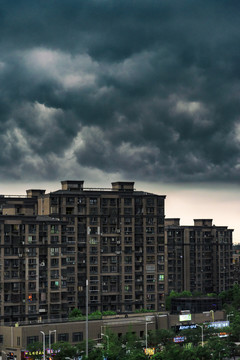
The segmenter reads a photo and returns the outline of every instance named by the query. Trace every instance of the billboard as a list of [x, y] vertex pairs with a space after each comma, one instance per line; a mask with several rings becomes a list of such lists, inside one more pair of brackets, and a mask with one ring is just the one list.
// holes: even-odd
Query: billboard
[[180, 315], [179, 316], [179, 320], [180, 322], [187, 321], [191, 321], [191, 314], [182, 314]]

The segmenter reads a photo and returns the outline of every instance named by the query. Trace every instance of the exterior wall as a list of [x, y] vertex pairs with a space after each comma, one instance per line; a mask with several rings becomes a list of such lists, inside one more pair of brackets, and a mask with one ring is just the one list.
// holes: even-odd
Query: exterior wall
[[[194, 220], [194, 226], [180, 226], [179, 219], [166, 219], [165, 234], [164, 230], [165, 196], [158, 195], [134, 190], [134, 182], [114, 182], [111, 189], [83, 189], [83, 181], [62, 181], [62, 189], [45, 195], [45, 190], [27, 190], [27, 197], [0, 197], [0, 277], [1, 281], [0, 298], [0, 322], [41, 321], [47, 319], [66, 318], [71, 310], [77, 307], [85, 314], [86, 308], [86, 280], [88, 280], [88, 295], [89, 312], [114, 310], [118, 313], [128, 313], [143, 309], [159, 311], [164, 310], [165, 296], [172, 290], [181, 291], [185, 290], [207, 292], [218, 292], [230, 288], [232, 281], [231, 273], [232, 245], [232, 230], [212, 225], [212, 220], [204, 219]], [[5, 207], [13, 210], [14, 215], [1, 215]]]
[[[13, 327], [7, 326], [0, 327], [0, 335], [3, 336], [3, 342], [1, 345], [1, 349], [5, 352], [13, 351], [17, 358], [20, 359], [21, 351], [27, 350], [27, 346], [30, 341], [38, 341], [42, 342], [42, 335], [40, 331], [44, 332], [46, 336], [46, 349], [48, 348], [49, 340], [49, 331], [56, 330], [56, 340], [60, 341], [64, 335], [66, 340], [73, 344], [85, 340], [86, 328], [85, 320], [81, 322], [52, 323], [50, 324], [38, 324], [34, 325]], [[89, 338], [92, 339], [101, 341], [101, 333], [104, 333], [108, 329], [120, 336], [126, 334], [129, 330], [136, 333], [137, 336], [145, 339], [146, 323], [147, 321], [147, 331], [159, 329], [170, 329], [180, 324], [178, 315], [171, 315], [165, 313], [154, 315], [151, 313], [140, 316], [129, 316], [129, 318], [115, 317], [116, 318], [94, 321], [89, 321], [88, 327], [89, 331]], [[206, 314], [192, 314], [192, 319], [191, 323], [196, 324], [207, 322], [211, 322], [213, 320]], [[215, 314], [214, 321], [225, 320], [225, 313], [221, 311], [217, 311]], [[78, 334], [78, 341], [74, 340], [74, 335]], [[54, 337], [52, 333], [51, 344], [54, 340]]]
[[[169, 329], [173, 328], [178, 325], [187, 324], [191, 323], [192, 324], [201, 324], [211, 322], [213, 321], [212, 316], [210, 313], [199, 313], [197, 314], [192, 314], [191, 318], [192, 318], [191, 322], [180, 322], [179, 319], [179, 315], [171, 315], [167, 314], [167, 316], [163, 315], [157, 318], [158, 324], [158, 328], [161, 329]], [[226, 320], [226, 316], [224, 311], [217, 311], [215, 312], [214, 313], [214, 321], [222, 321]]]
[[167, 274], [168, 280], [168, 284], [166, 284], [166, 290], [169, 294], [173, 290], [180, 292], [185, 290], [193, 292], [198, 291], [204, 294], [209, 293], [218, 293], [222, 291], [227, 290], [233, 285], [232, 258], [232, 231], [226, 227], [212, 225], [212, 220], [205, 219], [201, 220], [194, 220], [194, 226], [184, 226], [176, 225], [175, 219], [166, 219], [165, 234], [165, 245], [167, 249], [165, 255], [168, 265], [168, 270]]
[[[45, 214], [48, 208], [49, 215], [58, 217], [68, 222], [72, 227], [75, 244], [75, 251], [77, 255], [75, 269], [78, 274], [78, 280], [76, 284], [78, 293], [78, 307], [85, 313], [86, 278], [89, 280], [89, 312], [98, 310], [103, 311], [111, 310], [119, 312], [129, 312], [142, 308], [158, 310], [164, 306], [164, 267], [158, 264], [160, 256], [164, 258], [164, 197], [133, 190], [133, 183], [113, 183], [113, 189], [99, 189], [85, 190], [79, 187], [78, 192], [74, 187], [74, 182], [63, 182], [63, 191], [58, 191], [45, 195], [43, 199], [48, 205], [44, 204]], [[50, 212], [54, 204], [54, 214]]]
[[0, 219], [0, 277], [1, 281], [0, 296], [0, 323], [12, 323], [41, 320], [47, 318], [67, 317], [69, 304], [67, 294], [69, 290], [67, 280], [68, 257], [69, 255], [67, 246], [64, 237], [66, 230], [66, 223], [47, 218], [42, 221], [34, 217], [19, 217], [2, 216]]

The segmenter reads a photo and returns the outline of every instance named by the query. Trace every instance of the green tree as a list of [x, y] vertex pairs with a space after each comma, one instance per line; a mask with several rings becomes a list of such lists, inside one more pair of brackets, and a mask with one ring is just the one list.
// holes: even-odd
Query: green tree
[[72, 358], [77, 356], [77, 351], [76, 347], [67, 342], [61, 341], [59, 342], [57, 342], [52, 345], [52, 349], [56, 351], [56, 353], [54, 357], [55, 360], [65, 360], [65, 358]]
[[161, 345], [165, 346], [167, 343], [172, 342], [173, 339], [175, 335], [175, 332], [172, 330], [162, 329], [158, 329], [160, 330], [153, 330], [149, 331], [148, 338], [148, 342], [151, 346], [156, 347], [157, 345]]
[[191, 297], [192, 295], [193, 294], [189, 291], [183, 291], [179, 293], [175, 291], [172, 290], [169, 295], [170, 296], [167, 296], [165, 304], [166, 308], [166, 310], [170, 310], [171, 308], [171, 301], [173, 298], [180, 297]]
[[27, 350], [31, 352], [31, 356], [29, 356], [33, 359], [42, 359], [43, 344], [40, 342], [35, 342], [33, 343], [32, 343], [27, 346]]
[[214, 336], [209, 339], [207, 345], [206, 343], [206, 348], [208, 348], [213, 360], [219, 360], [223, 359], [227, 357], [228, 359], [231, 355], [232, 351], [230, 344], [230, 342], [218, 337], [219, 336]]
[[78, 308], [75, 308], [70, 312], [69, 317], [71, 319], [73, 319], [82, 317], [82, 313], [81, 312]]
[[231, 316], [230, 327], [229, 325], [230, 330], [229, 330], [231, 334], [231, 339], [234, 341], [239, 342], [240, 340], [240, 313], [235, 311], [233, 316]]
[[[79, 355], [81, 355], [85, 353], [86, 351], [86, 340], [85, 340], [81, 342], [76, 344], [75, 346], [76, 352]], [[95, 344], [96, 344], [94, 340], [89, 339], [88, 342], [88, 348], [89, 354], [94, 348]]]

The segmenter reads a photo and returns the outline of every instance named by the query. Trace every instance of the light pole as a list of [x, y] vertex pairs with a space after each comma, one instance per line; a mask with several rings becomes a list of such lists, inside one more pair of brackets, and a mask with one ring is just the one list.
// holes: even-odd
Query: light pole
[[203, 326], [201, 325], [196, 324], [196, 326], [201, 328], [202, 338], [202, 348], [204, 346], [203, 337]]
[[88, 279], [86, 279], [86, 358], [88, 358]]
[[109, 336], [103, 333], [101, 333], [101, 336], [105, 336], [107, 339], [107, 355], [109, 352]]
[[145, 346], [147, 350], [147, 341], [148, 343], [147, 338], [148, 337], [147, 330], [147, 325], [153, 323], [152, 321], [151, 323], [151, 321], [153, 317], [146, 316], [145, 329]]
[[45, 333], [42, 331], [39, 332], [43, 335], [43, 360], [45, 360]]
[[51, 356], [51, 334], [54, 333], [55, 333], [55, 339], [54, 339], [56, 343], [56, 330], [49, 330], [49, 352]]
[[227, 314], [227, 322], [229, 319], [229, 324], [230, 322], [229, 318], [232, 316], [234, 316], [234, 314], [233, 313], [229, 313], [231, 314]]

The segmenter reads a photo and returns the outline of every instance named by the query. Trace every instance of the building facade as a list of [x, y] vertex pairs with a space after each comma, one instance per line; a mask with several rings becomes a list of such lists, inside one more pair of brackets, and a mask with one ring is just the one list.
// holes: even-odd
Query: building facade
[[111, 188], [85, 188], [83, 181], [66, 181], [61, 182], [61, 189], [48, 193], [41, 189], [27, 190], [26, 196], [0, 196], [0, 324], [39, 322], [67, 319], [72, 309], [79, 308], [85, 315], [87, 302], [88, 313], [113, 310], [117, 313], [129, 313], [143, 310], [156, 311], [164, 310], [165, 296], [173, 290], [180, 292], [184, 290], [197, 291], [205, 294], [211, 292], [218, 293], [232, 287], [232, 231], [227, 228], [213, 225], [211, 220], [194, 220], [194, 226], [180, 226], [179, 219], [165, 219], [165, 196], [134, 190], [134, 182], [113, 182]]
[[[45, 342], [47, 355], [49, 353], [49, 349], [54, 342], [59, 341], [66, 341], [74, 345], [86, 339], [86, 325], [85, 321], [77, 321], [75, 322], [56, 322], [27, 325], [13, 326], [9, 326], [5, 325], [0, 327], [0, 360], [6, 360], [8, 352], [13, 352], [15, 359], [27, 359], [32, 356], [28, 351], [27, 355], [25, 352], [30, 344], [43, 341], [43, 336], [42, 331], [45, 335]], [[89, 321], [88, 328], [88, 337], [100, 343], [103, 339], [103, 335], [108, 329], [120, 338], [125, 334], [130, 331], [143, 339], [145, 344], [146, 334], [150, 331], [161, 329], [176, 329], [183, 325], [192, 324], [196, 324], [215, 321], [217, 322], [226, 320], [226, 314], [222, 311], [214, 311], [214, 321], [210, 312], [200, 313], [193, 313], [190, 322], [186, 321], [182, 322], [179, 318], [179, 314], [177, 315], [166, 313], [156, 314], [132, 314], [127, 318], [119, 316], [106, 319]]]
[[184, 291], [199, 292], [203, 294], [212, 293], [218, 294], [222, 291], [230, 289], [233, 285], [232, 244], [232, 235], [233, 231], [224, 226], [214, 226], [211, 219], [194, 219], [194, 226], [181, 226], [179, 219], [165, 219], [165, 246], [166, 274], [165, 291], [170, 294], [171, 290], [180, 292]]
[[15, 197], [1, 196], [0, 201], [0, 227], [1, 231], [0, 250], [0, 315], [1, 323], [32, 321], [40, 321], [47, 319], [66, 318], [71, 310], [77, 307], [85, 314], [86, 308], [86, 280], [88, 280], [88, 312], [112, 310], [118, 312], [129, 312], [145, 309], [158, 311], [164, 307], [164, 203], [166, 197], [135, 190], [133, 182], [115, 182], [110, 189], [91, 189], [83, 187], [83, 181], [62, 181], [62, 189], [45, 195], [45, 190], [28, 190], [26, 197]]

